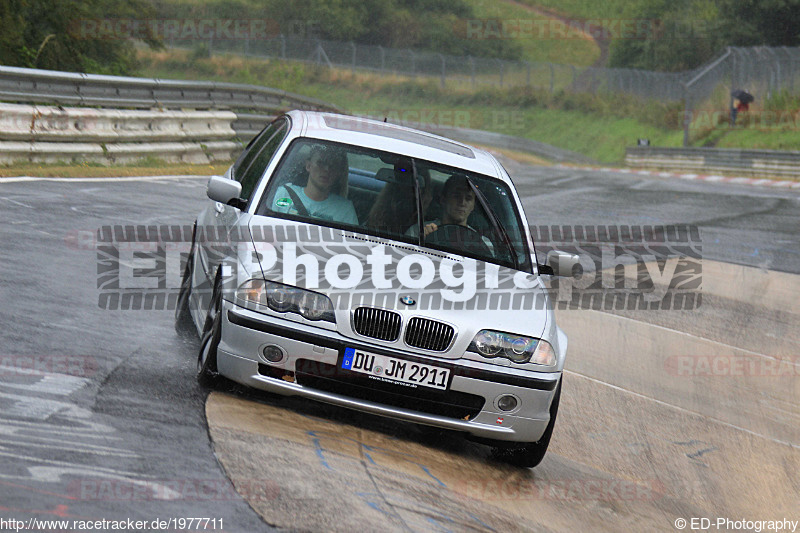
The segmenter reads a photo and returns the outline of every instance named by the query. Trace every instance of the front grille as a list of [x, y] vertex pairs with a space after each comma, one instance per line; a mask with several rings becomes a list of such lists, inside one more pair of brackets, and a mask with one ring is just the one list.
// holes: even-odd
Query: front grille
[[[367, 376], [331, 365], [306, 359], [299, 359], [296, 363], [296, 380], [298, 384], [314, 389], [391, 406], [455, 419], [470, 420], [480, 413], [486, 400], [481, 396], [452, 390], [444, 391], [419, 387], [412, 389], [402, 386], [371, 379]], [[260, 367], [268, 365], [259, 365], [259, 372], [264, 374], [268, 371]]]
[[361, 335], [386, 341], [393, 341], [397, 339], [399, 335], [401, 323], [401, 316], [397, 313], [391, 311], [380, 309], [364, 307], [358, 307], [353, 314], [353, 327], [355, 331]]
[[454, 329], [450, 326], [446, 324], [432, 320], [415, 317], [409, 321], [405, 334], [405, 342], [410, 346], [433, 351], [444, 351], [449, 347], [454, 335]]

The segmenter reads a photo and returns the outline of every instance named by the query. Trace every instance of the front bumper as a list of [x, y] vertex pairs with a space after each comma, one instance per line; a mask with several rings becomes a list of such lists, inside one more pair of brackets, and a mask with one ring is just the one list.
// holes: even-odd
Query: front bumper
[[[523, 442], [534, 442], [540, 439], [549, 421], [549, 409], [561, 373], [503, 372], [499, 367], [468, 360], [453, 361], [401, 351], [342, 336], [336, 332], [260, 314], [223, 300], [223, 323], [217, 365], [221, 374], [239, 383], [278, 394], [301, 396], [369, 413], [465, 432], [478, 438]], [[382, 384], [341, 369], [341, 362], [346, 346], [362, 350], [451, 369], [452, 378], [447, 392]], [[262, 355], [263, 346], [278, 345], [286, 355], [279, 363], [270, 363]], [[518, 406], [510, 411], [501, 411], [496, 404], [501, 395], [512, 395], [518, 399]]]

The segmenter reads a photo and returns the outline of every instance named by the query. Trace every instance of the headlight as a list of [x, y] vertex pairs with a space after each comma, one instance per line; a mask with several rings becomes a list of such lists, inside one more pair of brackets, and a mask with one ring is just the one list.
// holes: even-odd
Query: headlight
[[301, 291], [299, 303], [297, 305], [299, 313], [304, 317], [310, 320], [321, 320], [327, 311], [333, 312], [331, 301], [328, 297], [321, 294], [308, 291]]
[[272, 309], [278, 312], [289, 312], [292, 308], [294, 303], [297, 299], [296, 293], [299, 291], [288, 286], [271, 283], [267, 283], [264, 294], [266, 295], [266, 304]]
[[487, 330], [483, 330], [477, 334], [473, 341], [473, 345], [480, 354], [489, 357], [493, 357], [500, 353], [503, 348], [501, 334]]
[[298, 314], [309, 320], [323, 320], [335, 323], [335, 315], [331, 300], [326, 295], [290, 286], [259, 279], [251, 279], [242, 284], [237, 290], [236, 297], [242, 300], [268, 307], [274, 311], [284, 313], [289, 312]]
[[521, 364], [530, 362], [538, 365], [553, 366], [556, 362], [556, 357], [552, 346], [546, 341], [539, 339], [490, 330], [481, 330], [474, 338], [468, 349], [487, 358], [505, 357], [513, 362]]

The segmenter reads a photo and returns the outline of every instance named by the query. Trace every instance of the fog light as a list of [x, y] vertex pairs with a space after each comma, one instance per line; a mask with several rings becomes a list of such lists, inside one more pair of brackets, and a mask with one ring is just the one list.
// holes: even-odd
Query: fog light
[[276, 345], [267, 345], [262, 349], [262, 353], [265, 359], [271, 362], [275, 363], [281, 361], [284, 357], [284, 353], [283, 349]]
[[509, 395], [504, 395], [499, 398], [497, 402], [497, 407], [503, 411], [512, 411], [517, 407], [518, 403], [517, 399], [513, 396]]

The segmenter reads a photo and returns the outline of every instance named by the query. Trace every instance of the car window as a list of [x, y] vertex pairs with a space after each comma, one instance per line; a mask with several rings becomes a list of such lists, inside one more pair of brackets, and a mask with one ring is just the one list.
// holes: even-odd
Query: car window
[[320, 140], [296, 139], [288, 148], [271, 178], [256, 213], [307, 221], [327, 226], [344, 228], [493, 262], [530, 272], [531, 268], [527, 242], [511, 189], [500, 180], [463, 170], [405, 156]]
[[281, 118], [274, 122], [262, 131], [239, 158], [234, 165], [232, 173], [233, 178], [242, 184], [242, 197], [249, 201], [258, 182], [288, 130], [288, 120]]
[[[420, 161], [416, 166], [420, 174], [430, 175], [432, 200], [426, 209], [422, 228], [423, 237], [422, 242], [426, 245], [457, 253], [470, 252], [474, 256], [529, 272], [531, 268], [526, 237], [516, 207], [513, 194], [508, 185], [499, 180], [478, 174]], [[433, 223], [437, 230], [426, 235], [425, 229]]]

